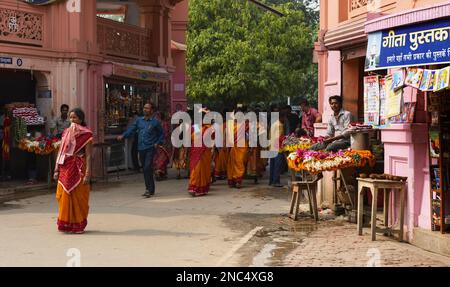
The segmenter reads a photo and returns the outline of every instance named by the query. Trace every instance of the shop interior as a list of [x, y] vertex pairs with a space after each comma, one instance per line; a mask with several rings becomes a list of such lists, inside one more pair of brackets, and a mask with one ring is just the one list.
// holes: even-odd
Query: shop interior
[[162, 92], [162, 84], [157, 82], [127, 82], [116, 80], [108, 79], [105, 84], [105, 142], [107, 146], [107, 154], [106, 158], [109, 172], [134, 168], [132, 151], [134, 142], [138, 139], [133, 138], [119, 142], [116, 140], [117, 136], [125, 132], [130, 125], [135, 121], [138, 116], [142, 116], [143, 106], [147, 103], [152, 102], [159, 111], [169, 111], [168, 96]]
[[34, 183], [41, 180], [47, 180], [49, 163], [48, 156], [41, 156], [24, 150], [18, 147], [20, 140], [24, 138], [32, 139], [41, 137], [46, 135], [46, 119], [50, 116], [46, 113], [51, 110], [51, 93], [41, 91], [42, 87], [47, 87], [45, 77], [40, 73], [35, 71], [4, 69], [0, 69], [0, 105], [2, 112], [1, 122], [2, 128], [2, 147], [3, 153], [1, 157], [1, 176], [2, 182], [29, 180]]

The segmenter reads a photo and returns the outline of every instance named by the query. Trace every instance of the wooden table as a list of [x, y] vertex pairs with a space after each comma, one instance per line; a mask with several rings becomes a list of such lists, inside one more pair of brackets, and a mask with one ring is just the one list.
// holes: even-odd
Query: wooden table
[[317, 203], [317, 194], [316, 196], [317, 189], [317, 185], [318, 181], [322, 179], [324, 175], [320, 174], [315, 176], [315, 178], [309, 181], [304, 179], [301, 181], [292, 181], [292, 196], [290, 208], [289, 217], [295, 221], [297, 221], [298, 217], [300, 201], [300, 195], [302, 191], [306, 189], [309, 202], [310, 212], [316, 221], [318, 221], [319, 217]]
[[403, 241], [404, 212], [405, 204], [405, 198], [406, 182], [365, 178], [358, 178], [358, 208], [357, 227], [358, 235], [362, 235], [363, 227], [363, 213], [364, 209], [363, 204], [363, 194], [365, 188], [369, 189], [372, 195], [371, 229], [372, 242], [376, 240], [376, 236], [377, 226], [376, 228], [377, 203], [378, 193], [380, 189], [384, 189], [384, 204], [383, 208], [384, 220], [384, 227], [383, 231], [387, 231], [389, 214], [388, 212], [390, 203], [390, 193], [392, 190], [396, 190], [400, 191], [400, 228], [398, 232], [399, 234], [399, 242]]

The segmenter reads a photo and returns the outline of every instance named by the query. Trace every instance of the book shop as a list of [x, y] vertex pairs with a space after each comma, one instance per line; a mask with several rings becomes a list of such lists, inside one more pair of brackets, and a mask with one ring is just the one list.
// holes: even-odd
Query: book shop
[[[365, 62], [364, 93], [364, 123], [380, 128], [384, 148], [384, 169], [386, 173], [408, 177], [404, 218], [405, 237], [408, 241], [422, 245], [425, 249], [434, 250], [430, 247], [423, 244], [433, 244], [429, 239], [440, 233], [444, 234], [450, 232], [450, 191], [449, 182], [450, 160], [450, 92], [449, 88], [450, 70], [450, 48], [449, 44], [450, 22], [450, 15], [434, 7], [414, 10], [404, 13], [380, 17], [366, 23], [365, 29], [368, 36], [367, 54]], [[395, 215], [389, 224], [396, 224], [401, 210], [395, 194], [390, 207]]]

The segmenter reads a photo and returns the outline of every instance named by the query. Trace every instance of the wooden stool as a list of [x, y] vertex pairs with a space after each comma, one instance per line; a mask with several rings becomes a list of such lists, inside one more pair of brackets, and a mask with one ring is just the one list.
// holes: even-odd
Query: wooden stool
[[316, 221], [320, 220], [319, 219], [317, 204], [317, 199], [316, 194], [317, 188], [313, 185], [316, 185], [319, 180], [322, 179], [322, 174], [315, 179], [316, 180], [310, 181], [292, 181], [292, 194], [291, 205], [289, 215], [289, 217], [296, 221], [298, 220], [299, 207], [300, 203], [300, 195], [303, 190], [306, 190], [307, 192], [309, 202], [310, 212]]
[[400, 190], [400, 230], [398, 231], [399, 235], [399, 241], [402, 242], [403, 240], [404, 213], [406, 182], [374, 179], [368, 179], [358, 178], [358, 208], [357, 227], [358, 235], [362, 235], [363, 227], [363, 194], [364, 188], [369, 189], [372, 195], [371, 229], [372, 242], [376, 240], [376, 233], [377, 229], [376, 225], [377, 213], [377, 201], [379, 189], [384, 189], [384, 203], [383, 210], [384, 228], [378, 231], [385, 232], [387, 229], [388, 225], [390, 198], [390, 194], [391, 190]]

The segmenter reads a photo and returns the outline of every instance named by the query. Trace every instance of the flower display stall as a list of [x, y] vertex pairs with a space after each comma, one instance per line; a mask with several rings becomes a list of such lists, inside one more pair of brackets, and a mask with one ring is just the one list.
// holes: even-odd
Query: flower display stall
[[352, 167], [363, 167], [367, 165], [374, 166], [375, 162], [375, 158], [370, 151], [362, 150], [342, 150], [335, 153], [322, 151], [313, 151], [302, 149], [300, 149], [292, 153], [287, 157], [288, 166], [295, 171], [306, 171], [313, 174], [316, 174], [327, 171], [335, 171], [341, 169]]

